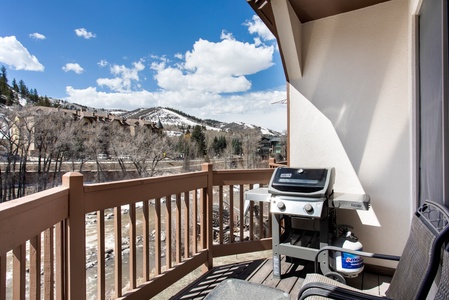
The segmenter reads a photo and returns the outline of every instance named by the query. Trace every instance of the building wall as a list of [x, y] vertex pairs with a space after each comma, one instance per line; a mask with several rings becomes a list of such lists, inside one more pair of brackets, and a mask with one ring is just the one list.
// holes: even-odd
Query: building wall
[[408, 0], [394, 0], [360, 10], [301, 24], [302, 78], [290, 80], [289, 88], [290, 122], [289, 126], [290, 146], [290, 166], [323, 167], [331, 166], [336, 168], [336, 181], [335, 188], [336, 192], [365, 193], [370, 195], [372, 208], [369, 212], [339, 211], [338, 223], [353, 225], [366, 251], [401, 254], [407, 236], [411, 217], [414, 210], [412, 179], [412, 88], [411, 63], [412, 59], [411, 18]]

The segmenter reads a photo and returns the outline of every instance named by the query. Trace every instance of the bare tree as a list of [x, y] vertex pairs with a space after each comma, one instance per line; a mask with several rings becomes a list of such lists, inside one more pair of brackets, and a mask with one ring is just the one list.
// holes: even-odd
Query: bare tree
[[140, 177], [153, 177], [156, 173], [158, 163], [167, 156], [169, 149], [169, 144], [166, 137], [153, 132], [153, 130], [147, 127], [139, 127], [141, 128], [136, 128], [135, 135], [129, 138], [129, 154], [133, 163], [136, 168], [137, 172]]
[[129, 151], [130, 153], [129, 145], [131, 133], [129, 128], [122, 125], [116, 122], [114, 122], [109, 125], [111, 127], [110, 130], [112, 134], [110, 135], [109, 150], [112, 155], [116, 158], [119, 164], [122, 173], [122, 177], [125, 178], [129, 176], [127, 170], [125, 161], [130, 158]]
[[86, 126], [86, 132], [84, 144], [86, 149], [87, 156], [96, 163], [97, 169], [97, 182], [102, 182], [106, 180], [102, 163], [103, 159], [104, 158], [100, 155], [107, 154], [109, 146], [109, 142], [110, 134], [109, 129], [107, 123], [97, 122], [91, 122], [90, 126]]
[[62, 179], [62, 175], [61, 168], [63, 163], [73, 152], [72, 146], [74, 141], [76, 141], [77, 127], [72, 125], [80, 122], [74, 121], [74, 117], [70, 115], [64, 114], [56, 117], [54, 121], [55, 128], [53, 132], [58, 137], [55, 139], [55, 144], [53, 149], [54, 153], [54, 163], [53, 176], [52, 180], [53, 186], [60, 184]]
[[246, 133], [241, 135], [241, 138], [244, 162], [247, 169], [251, 169], [256, 168], [260, 157], [257, 152], [257, 146], [260, 141], [261, 137], [260, 131], [256, 129], [250, 129], [245, 132]]
[[37, 191], [41, 191], [47, 189], [49, 183], [51, 178], [50, 177], [51, 166], [54, 161], [58, 162], [60, 158], [61, 152], [59, 141], [60, 135], [64, 130], [64, 124], [61, 120], [61, 116], [56, 113], [43, 111], [44, 110], [38, 110], [34, 117], [35, 126], [34, 135], [34, 142], [37, 155]]
[[[87, 128], [88, 124], [82, 120], [72, 120], [69, 125], [67, 129], [68, 147], [66, 155], [67, 156], [67, 160], [71, 162], [72, 171], [78, 170], [76, 171], [82, 172], [85, 163], [87, 159], [87, 151], [85, 143], [84, 144], [85, 138], [89, 131], [84, 129]], [[76, 169], [76, 163], [78, 163], [78, 169]]]
[[28, 107], [19, 109], [16, 111], [17, 117], [20, 123], [18, 128], [20, 132], [19, 147], [19, 156], [21, 157], [19, 165], [19, 174], [17, 188], [17, 197], [21, 197], [26, 195], [27, 181], [27, 163], [31, 147], [34, 143], [34, 135], [35, 123], [33, 119], [31, 111]]
[[0, 118], [0, 134], [1, 138], [0, 143], [3, 154], [3, 158], [5, 162], [3, 166], [2, 177], [1, 202], [16, 198], [14, 189], [16, 178], [16, 168], [18, 159], [19, 159], [18, 155], [20, 140], [19, 142], [20, 132], [20, 122], [15, 113], [12, 109], [5, 108], [1, 109]]

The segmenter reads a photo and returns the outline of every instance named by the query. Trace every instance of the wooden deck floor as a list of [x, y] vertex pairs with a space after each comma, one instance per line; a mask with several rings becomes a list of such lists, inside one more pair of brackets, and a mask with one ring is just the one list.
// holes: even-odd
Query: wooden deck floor
[[[299, 291], [307, 273], [313, 273], [313, 263], [309, 262], [286, 262], [283, 257], [281, 266], [282, 270], [282, 279], [274, 279], [272, 275], [272, 259], [259, 259], [246, 262], [230, 264], [216, 267], [206, 273], [190, 285], [171, 298], [175, 300], [186, 299], [204, 299], [210, 291], [223, 281], [230, 278], [240, 279], [269, 286], [278, 288], [290, 294], [290, 299], [297, 299]], [[365, 272], [356, 278], [346, 280], [348, 284], [354, 287], [364, 290], [368, 290], [372, 293], [379, 294], [384, 294], [387, 288], [391, 278], [386, 276], [375, 275], [370, 273]]]

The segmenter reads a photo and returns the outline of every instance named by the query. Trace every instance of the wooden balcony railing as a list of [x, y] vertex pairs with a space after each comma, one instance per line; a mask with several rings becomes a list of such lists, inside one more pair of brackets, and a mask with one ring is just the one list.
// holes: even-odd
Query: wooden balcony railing
[[273, 169], [241, 170], [213, 170], [212, 164], [204, 164], [200, 172], [168, 176], [89, 185], [83, 184], [83, 176], [77, 172], [63, 175], [63, 186], [0, 204], [0, 299], [81, 299], [94, 298], [149, 299], [200, 266], [205, 270], [212, 268], [214, 257], [271, 249], [270, 215], [267, 203], [244, 203], [244, 192], [257, 184], [266, 185], [271, 177]]

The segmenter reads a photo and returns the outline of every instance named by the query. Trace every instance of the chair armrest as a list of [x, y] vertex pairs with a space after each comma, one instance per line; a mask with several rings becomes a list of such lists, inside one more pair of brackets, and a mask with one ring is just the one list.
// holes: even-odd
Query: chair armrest
[[338, 300], [350, 300], [354, 299], [373, 300], [378, 300], [380, 299], [385, 300], [390, 298], [382, 296], [373, 295], [354, 290], [343, 288], [344, 287], [335, 286], [320, 282], [311, 282], [302, 287], [299, 293], [298, 298], [300, 300], [307, 299], [307, 297], [314, 296], [329, 297], [327, 298]]
[[384, 254], [374, 253], [352, 250], [334, 246], [326, 246], [318, 250], [315, 256], [315, 271], [317, 274], [318, 270], [318, 260], [319, 254], [320, 254], [325, 251], [329, 252], [330, 251], [338, 251], [357, 255], [365, 257], [388, 260], [398, 261], [400, 260], [400, 256], [396, 256]]

